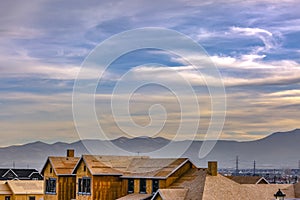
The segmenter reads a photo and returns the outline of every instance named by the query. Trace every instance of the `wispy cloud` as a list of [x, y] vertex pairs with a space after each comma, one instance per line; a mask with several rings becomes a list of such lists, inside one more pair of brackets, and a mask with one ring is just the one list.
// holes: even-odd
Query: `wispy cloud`
[[[71, 97], [73, 83], [84, 59], [97, 44], [114, 34], [130, 29], [148, 26], [172, 28], [189, 36], [203, 46], [219, 70], [227, 91], [228, 103], [228, 114], [222, 137], [226, 139], [248, 140], [258, 138], [273, 131], [297, 128], [300, 116], [296, 111], [299, 105], [300, 63], [299, 55], [300, 43], [299, 35], [300, 27], [299, 3], [295, 0], [274, 1], [270, 0], [257, 1], [251, 0], [244, 1], [234, 0], [227, 1], [219, 0], [202, 1], [184, 0], [176, 0], [171, 2], [147, 1], [91, 1], [87, 2], [77, 1], [72, 2], [38, 1], [24, 2], [17, 0], [0, 2], [0, 88], [1, 126], [4, 133], [10, 136], [11, 140], [3, 141], [1, 145], [26, 142], [35, 138], [48, 141], [76, 139], [72, 122]], [[199, 139], [203, 136], [209, 122], [210, 111], [209, 94], [198, 88], [204, 88], [208, 83], [213, 83], [219, 77], [206, 75], [202, 67], [196, 69], [188, 64], [181, 58], [152, 51], [151, 56], [164, 65], [172, 65], [170, 69], [154, 65], [140, 65], [141, 61], [149, 62], [147, 58], [137, 54], [121, 61], [114, 66], [117, 70], [106, 71], [104, 79], [110, 92], [126, 71], [131, 70], [133, 80], [160, 78], [171, 83], [176, 83], [176, 77], [169, 75], [174, 73], [191, 82], [192, 86], [200, 91], [200, 97], [203, 104], [203, 123], [199, 131]], [[178, 123], [178, 112], [174, 99], [162, 93], [153, 94], [156, 90], [152, 89], [149, 97], [149, 91], [134, 96], [136, 105], [132, 110], [137, 123], [145, 125], [150, 118], [144, 108], [155, 102], [165, 103], [170, 112], [168, 126], [161, 134], [171, 137]], [[97, 115], [112, 137], [122, 136], [120, 131], [115, 125], [109, 109]], [[109, 108], [110, 95], [99, 90], [96, 96], [99, 107]], [[97, 78], [98, 68], [91, 68], [84, 78], [88, 80]], [[200, 57], [191, 53], [189, 59]], [[191, 121], [194, 113], [189, 113]], [[21, 128], [14, 125], [17, 121]], [[24, 136], [20, 137], [21, 132]]]

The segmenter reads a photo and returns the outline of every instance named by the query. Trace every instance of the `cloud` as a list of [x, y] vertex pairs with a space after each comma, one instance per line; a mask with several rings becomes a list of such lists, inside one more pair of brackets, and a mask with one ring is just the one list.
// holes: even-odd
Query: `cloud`
[[[65, 140], [75, 140], [72, 122], [71, 95], [73, 82], [86, 55], [100, 42], [116, 33], [129, 29], [147, 26], [166, 27], [186, 34], [196, 40], [203, 46], [219, 69], [226, 87], [228, 102], [228, 116], [222, 136], [223, 139], [233, 139], [246, 140], [258, 138], [270, 132], [297, 128], [299, 120], [298, 108], [299, 104], [299, 86], [300, 78], [298, 34], [300, 30], [299, 21], [299, 3], [295, 0], [275, 1], [271, 0], [257, 1], [226, 1], [220, 0], [202, 1], [178, 0], [170, 2], [148, 1], [92, 1], [88, 3], [80, 1], [69, 2], [39, 1], [24, 2], [15, 0], [1, 2], [0, 10], [1, 28], [0, 50], [1, 116], [1, 125], [6, 135], [13, 136], [11, 140], [3, 141], [1, 145], [17, 143], [38, 139], [46, 141]], [[209, 121], [210, 111], [210, 100], [207, 91], [200, 89], [208, 84], [204, 78], [210, 83], [218, 82], [218, 77], [205, 74], [204, 68], [195, 69], [203, 73], [196, 73], [194, 68], [185, 63], [182, 59], [163, 56], [162, 64], [172, 64], [172, 69], [156, 66], [140, 66], [132, 70], [132, 82], [144, 79], [150, 80], [156, 77], [175, 84], [178, 80], [170, 74], [175, 73], [189, 81], [200, 93], [203, 119], [199, 133], [201, 139]], [[148, 114], [145, 109], [152, 103], [159, 102], [163, 104], [169, 103], [170, 119], [167, 129], [162, 132], [162, 136], [172, 137], [172, 133], [176, 128], [179, 113], [173, 98], [153, 89], [151, 97], [141, 92], [135, 96], [133, 112], [136, 122], [145, 125], [148, 121]], [[115, 126], [109, 112], [111, 96], [99, 92], [96, 96], [99, 108], [105, 108], [102, 114], [100, 110], [99, 117], [112, 137], [122, 136], [122, 132]], [[119, 81], [122, 73], [129, 70], [128, 66], [133, 67], [137, 58], [117, 64], [118, 70], [106, 74], [107, 85], [113, 87], [115, 82]], [[95, 79], [98, 72], [96, 68], [88, 71], [84, 78], [88, 80]], [[192, 121], [195, 113], [186, 113]], [[155, 58], [162, 58], [161, 54], [155, 54]], [[196, 56], [191, 53], [191, 59]], [[25, 134], [21, 139], [20, 133]]]

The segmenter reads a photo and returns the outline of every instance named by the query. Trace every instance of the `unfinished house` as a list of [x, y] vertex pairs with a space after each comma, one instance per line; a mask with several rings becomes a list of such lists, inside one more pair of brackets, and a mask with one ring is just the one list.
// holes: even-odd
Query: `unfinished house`
[[43, 200], [44, 195], [43, 193], [44, 189], [43, 188], [44, 184], [43, 181], [37, 180], [9, 180], [7, 181], [0, 181], [0, 200]]
[[150, 199], [157, 190], [161, 188], [167, 188], [173, 184], [182, 177], [182, 175], [186, 173], [190, 170], [196, 168], [188, 159], [184, 158], [173, 159], [144, 157], [126, 156], [105, 156], [83, 155], [73, 172], [76, 176], [76, 182], [77, 186], [76, 199], [81, 200], [88, 200], [95, 199], [99, 200], [122, 199]]
[[80, 158], [78, 157], [74, 157], [74, 150], [67, 150], [67, 157], [48, 157], [47, 161], [42, 169], [41, 173], [44, 177], [44, 200], [66, 200], [75, 199], [76, 195], [76, 176], [72, 172]]

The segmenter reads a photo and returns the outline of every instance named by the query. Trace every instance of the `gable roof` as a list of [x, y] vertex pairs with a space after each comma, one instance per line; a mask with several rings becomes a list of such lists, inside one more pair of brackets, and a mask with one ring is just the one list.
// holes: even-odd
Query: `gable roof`
[[8, 169], [2, 176], [4, 178], [10, 178], [9, 174], [12, 174], [14, 176], [11, 178], [18, 178], [18, 176], [12, 169]]
[[240, 184], [269, 184], [269, 183], [264, 177], [256, 176], [224, 176]]
[[11, 195], [12, 193], [9, 187], [8, 186], [7, 182], [5, 181], [0, 181], [0, 195]]
[[[0, 180], [7, 180], [16, 179], [14, 178], [21, 180], [29, 180], [33, 178], [31, 177], [35, 174], [34, 178], [39, 178], [37, 179], [42, 180], [43, 178], [36, 169], [21, 169], [7, 168], [3, 168], [1, 169], [0, 170]], [[9, 176], [9, 174], [11, 174], [14, 176]]]
[[79, 162], [77, 164], [73, 171], [74, 175], [76, 173], [77, 169], [81, 162], [84, 162], [87, 167], [92, 175], [118, 175], [123, 177], [121, 178], [161, 178], [159, 179], [166, 178], [176, 171], [180, 167], [184, 164], [189, 161], [187, 158], [169, 159], [171, 158], [152, 158], [145, 156], [110, 156], [88, 155], [83, 155]]
[[57, 176], [64, 175], [72, 175], [72, 172], [73, 170], [80, 158], [78, 157], [54, 157], [49, 156], [43, 168], [42, 169], [41, 174], [44, 174], [44, 171], [49, 162], [50, 163], [54, 171]]
[[154, 178], [163, 179], [168, 177], [175, 172], [179, 168], [190, 160], [186, 158], [148, 158], [146, 159], [134, 158], [130, 164], [122, 177], [125, 178], [138, 178], [142, 177], [149, 178]]
[[240, 184], [223, 176], [218, 174], [217, 176], [207, 176], [206, 178], [203, 196], [203, 200], [213, 200], [226, 199], [230, 200], [241, 199], [251, 199], [268, 200], [274, 198], [274, 194], [278, 191], [279, 187], [287, 196], [287, 198], [294, 198], [295, 196], [294, 188], [292, 184]]
[[207, 173], [206, 169], [196, 168], [191, 168], [171, 185], [170, 186], [169, 188], [172, 189], [187, 189], [186, 199], [201, 200], [203, 200], [202, 199]]
[[30, 180], [8, 180], [7, 183], [13, 194], [29, 194], [27, 195], [33, 194], [37, 195], [38, 194], [43, 194], [44, 190], [43, 188], [44, 186], [44, 181]]
[[187, 195], [188, 189], [159, 189], [152, 198], [151, 200], [155, 200], [159, 195], [162, 199], [163, 200], [185, 200]]

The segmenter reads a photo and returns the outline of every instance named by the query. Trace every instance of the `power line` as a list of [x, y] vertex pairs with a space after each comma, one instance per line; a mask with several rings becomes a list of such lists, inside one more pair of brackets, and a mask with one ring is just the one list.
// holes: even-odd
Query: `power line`
[[236, 156], [236, 174], [237, 176], [239, 171], [238, 168], [239, 162], [239, 158], [240, 157]]
[[254, 164], [253, 169], [253, 176], [257, 175], [256, 174], [256, 161], [254, 159], [254, 163], [252, 164]]

